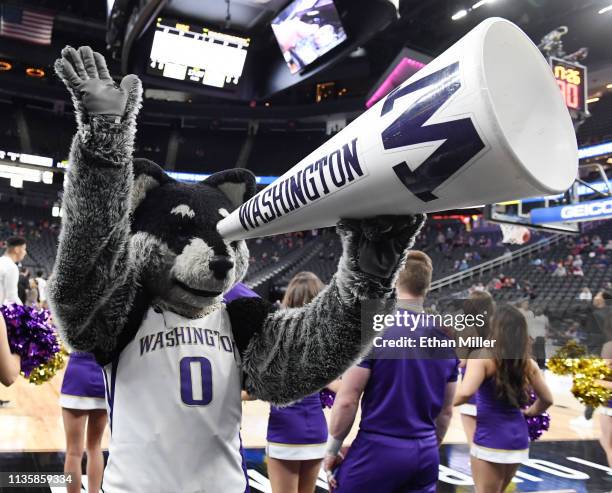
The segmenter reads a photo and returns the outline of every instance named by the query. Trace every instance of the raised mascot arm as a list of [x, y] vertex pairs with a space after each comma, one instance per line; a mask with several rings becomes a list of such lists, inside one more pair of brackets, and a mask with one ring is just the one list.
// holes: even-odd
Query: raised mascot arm
[[99, 361], [103, 361], [113, 352], [133, 310], [136, 297], [141, 295], [137, 288], [138, 267], [129, 246], [131, 195], [133, 183], [132, 157], [136, 126], [136, 117], [141, 104], [142, 90], [140, 80], [134, 75], [127, 75], [117, 87], [110, 75], [103, 56], [87, 47], [75, 48], [65, 47], [55, 65], [55, 70], [70, 92], [74, 106], [78, 128], [71, 147], [67, 180], [64, 188], [62, 229], [54, 271], [49, 282], [49, 299], [54, 319], [68, 344], [78, 350], [93, 352]]

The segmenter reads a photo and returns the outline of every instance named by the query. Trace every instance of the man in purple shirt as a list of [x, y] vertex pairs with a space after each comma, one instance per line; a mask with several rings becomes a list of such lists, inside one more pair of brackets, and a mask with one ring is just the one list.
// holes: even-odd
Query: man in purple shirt
[[[353, 492], [398, 493], [435, 492], [439, 466], [439, 446], [447, 430], [452, 414], [452, 405], [458, 373], [458, 359], [446, 352], [442, 358], [407, 348], [400, 354], [391, 355], [374, 349], [369, 358], [350, 369], [343, 375], [340, 389], [333, 405], [329, 433], [328, 448], [324, 466], [334, 492], [344, 493]], [[424, 252], [412, 251], [407, 258], [406, 264], [397, 281], [398, 314], [423, 314], [423, 302], [431, 283], [432, 261]], [[375, 346], [384, 346], [384, 341], [399, 340], [404, 336], [418, 340], [422, 337], [444, 340], [448, 338], [440, 331], [422, 319], [412, 326], [390, 326]], [[361, 418], [358, 434], [344, 460], [340, 449], [353, 424], [362, 393]]]

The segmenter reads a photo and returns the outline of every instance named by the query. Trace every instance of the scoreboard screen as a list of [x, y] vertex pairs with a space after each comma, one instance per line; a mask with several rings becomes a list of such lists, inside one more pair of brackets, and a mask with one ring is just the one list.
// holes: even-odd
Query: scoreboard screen
[[154, 75], [185, 81], [189, 83], [202, 85], [225, 89], [236, 89], [239, 83], [250, 43], [250, 39], [227, 33], [212, 30], [204, 27], [158, 18], [156, 25], [151, 49], [149, 66], [147, 72]]
[[554, 57], [550, 57], [550, 64], [566, 105], [571, 110], [582, 113], [587, 113], [587, 71], [586, 67], [577, 63], [565, 61]]

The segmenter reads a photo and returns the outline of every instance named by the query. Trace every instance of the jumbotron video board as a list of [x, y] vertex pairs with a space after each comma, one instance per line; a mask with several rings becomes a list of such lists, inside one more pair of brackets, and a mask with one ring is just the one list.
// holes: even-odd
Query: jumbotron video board
[[216, 88], [233, 90], [237, 88], [242, 74], [251, 39], [210, 29], [205, 27], [162, 18], [157, 18], [150, 56], [150, 61], [147, 70], [149, 74]]

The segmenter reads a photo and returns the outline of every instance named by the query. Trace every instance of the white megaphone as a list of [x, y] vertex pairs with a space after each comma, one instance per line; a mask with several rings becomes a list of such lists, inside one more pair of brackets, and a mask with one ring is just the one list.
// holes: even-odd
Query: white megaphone
[[490, 18], [481, 23], [463, 38], [267, 187], [218, 223], [218, 231], [228, 241], [331, 226], [341, 218], [363, 218], [377, 215], [440, 211], [563, 192], [571, 186], [577, 174], [578, 156], [576, 138], [571, 119], [548, 63], [525, 33], [512, 23], [500, 18]]

